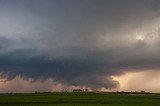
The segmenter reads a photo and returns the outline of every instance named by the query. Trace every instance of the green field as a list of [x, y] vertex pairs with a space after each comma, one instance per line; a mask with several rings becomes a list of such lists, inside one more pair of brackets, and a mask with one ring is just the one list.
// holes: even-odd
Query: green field
[[160, 95], [156, 94], [138, 95], [115, 94], [99, 93], [39, 93], [37, 94], [0, 94], [0, 106], [160, 106]]

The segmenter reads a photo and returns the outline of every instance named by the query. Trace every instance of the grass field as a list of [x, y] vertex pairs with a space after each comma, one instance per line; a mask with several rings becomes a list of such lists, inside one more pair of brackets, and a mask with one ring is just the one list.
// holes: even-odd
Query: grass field
[[131, 95], [115, 94], [111, 94], [89, 93], [40, 93], [36, 94], [1, 94], [0, 97], [0, 106], [160, 106], [160, 95], [156, 94], [140, 95]]

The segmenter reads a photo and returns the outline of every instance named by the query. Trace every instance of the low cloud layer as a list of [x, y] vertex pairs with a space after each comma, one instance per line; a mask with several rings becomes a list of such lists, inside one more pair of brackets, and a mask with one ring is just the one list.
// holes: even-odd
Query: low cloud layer
[[124, 91], [139, 91], [143, 90], [147, 92], [160, 92], [160, 84], [158, 82], [160, 81], [159, 74], [160, 76], [160, 72], [156, 70], [145, 70], [147, 71], [134, 72], [130, 72], [125, 74], [121, 76], [114, 76], [113, 79], [118, 81], [120, 83], [120, 87], [117, 89], [115, 90]]
[[68, 86], [73, 86], [86, 87], [95, 90], [103, 88], [110, 89], [119, 87], [119, 82], [112, 79], [112, 76], [117, 75], [117, 76], [121, 75], [125, 72], [136, 71], [144, 71], [148, 69], [157, 70], [160, 68], [160, 47], [159, 49], [160, 41], [160, 28], [159, 24], [160, 16], [159, 1], [155, 0], [123, 0], [119, 1], [113, 0], [66, 0], [68, 1], [62, 0], [16, 0], [12, 1], [6, 0], [1, 0], [0, 5], [0, 67], [1, 77], [6, 78], [10, 80], [14, 79], [18, 76], [28, 79], [40, 80], [43, 81], [49, 79], [53, 79], [57, 83]]

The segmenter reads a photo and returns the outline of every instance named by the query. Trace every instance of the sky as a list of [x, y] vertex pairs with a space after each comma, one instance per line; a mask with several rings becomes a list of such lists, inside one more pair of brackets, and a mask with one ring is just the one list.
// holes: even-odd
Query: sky
[[46, 91], [57, 91], [63, 89], [87, 88], [91, 90], [101, 90], [105, 91], [110, 90], [120, 90], [131, 91], [144, 90], [154, 92], [160, 92], [160, 86], [158, 83], [160, 80], [160, 1], [156, 0], [0, 0], [0, 92], [23, 92]]

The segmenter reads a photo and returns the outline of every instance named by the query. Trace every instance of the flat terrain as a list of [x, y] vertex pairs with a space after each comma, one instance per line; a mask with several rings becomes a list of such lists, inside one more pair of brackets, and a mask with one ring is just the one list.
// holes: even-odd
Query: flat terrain
[[0, 94], [0, 106], [160, 106], [160, 96], [159, 94], [155, 94], [137, 95], [117, 94], [99, 93], [40, 93], [36, 94]]

